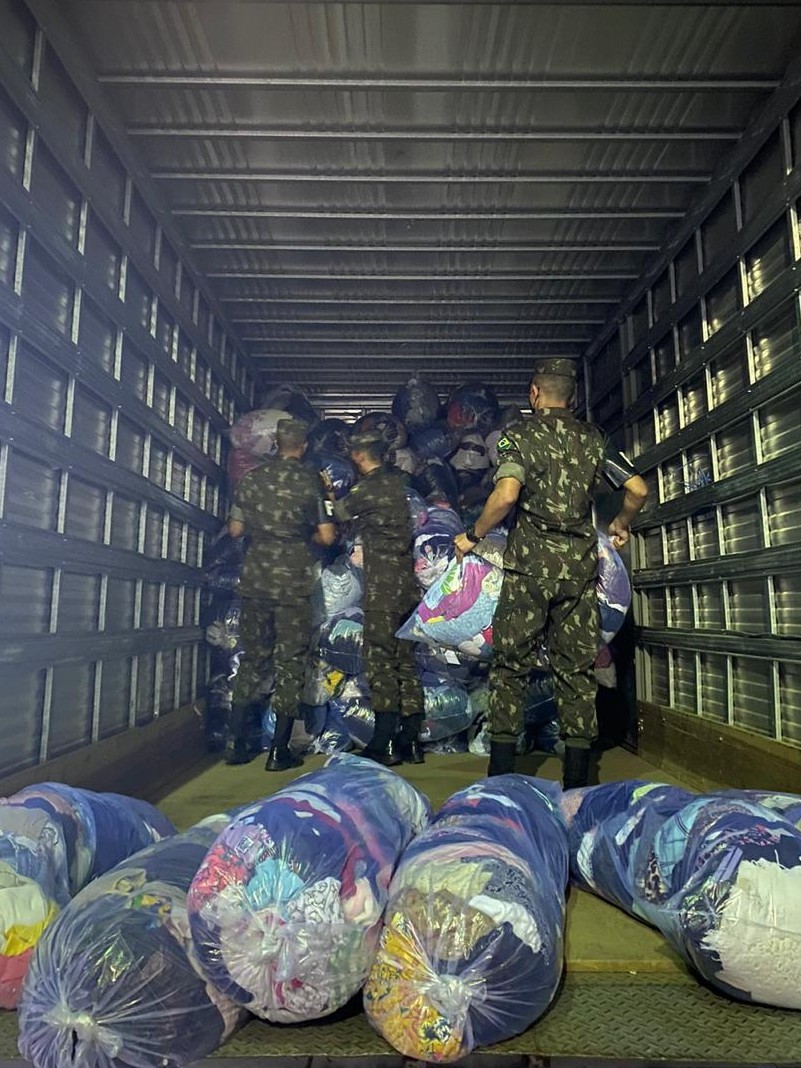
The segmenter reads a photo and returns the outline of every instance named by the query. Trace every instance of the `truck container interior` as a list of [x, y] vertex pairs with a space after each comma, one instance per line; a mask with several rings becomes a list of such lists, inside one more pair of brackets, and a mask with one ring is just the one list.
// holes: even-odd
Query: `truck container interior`
[[[490, 381], [502, 403], [526, 407], [532, 363], [539, 356], [568, 356], [580, 364], [578, 409], [633, 458], [651, 491], [631, 540], [632, 614], [623, 638], [614, 712], [617, 745], [601, 756], [601, 777], [801, 792], [801, 11], [799, 2], [582, 0], [0, 0], [0, 794], [46, 779], [155, 798], [178, 826], [263, 795], [286, 781], [256, 764], [230, 769], [205, 753], [199, 717], [209, 670], [202, 623], [204, 554], [228, 513], [227, 429], [275, 385], [298, 386], [321, 415], [352, 419], [389, 406], [411, 373], [421, 372], [443, 397], [461, 383]], [[530, 1032], [473, 1060], [475, 1064], [801, 1064], [801, 1013], [727, 1002], [697, 982], [658, 935], [589, 895], [574, 892], [569, 905], [566, 980], [552, 1011]], [[252, 1022], [216, 1055], [220, 1066], [402, 1064], [356, 1009], [300, 1029]], [[437, 803], [483, 774], [481, 759], [457, 754], [403, 771]], [[20, 1064], [13, 1013], [0, 1014], [0, 1066]], [[600, 518], [615, 514], [612, 493], [597, 500]], [[553, 758], [538, 773], [559, 778]]]

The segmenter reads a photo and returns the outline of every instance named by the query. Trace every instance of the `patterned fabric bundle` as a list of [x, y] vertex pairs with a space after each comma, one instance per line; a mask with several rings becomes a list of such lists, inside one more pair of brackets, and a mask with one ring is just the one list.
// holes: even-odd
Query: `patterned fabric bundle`
[[503, 578], [501, 563], [505, 541], [502, 536], [491, 534], [480, 543], [477, 550], [483, 555], [471, 554], [458, 563], [454, 559], [442, 576], [430, 588], [417, 609], [398, 632], [399, 638], [454, 648], [473, 656], [487, 658], [491, 655], [492, 639], [492, 620], [497, 605]]
[[433, 388], [418, 376], [414, 375], [408, 381], [396, 394], [392, 404], [392, 413], [411, 431], [422, 429], [432, 425], [438, 418], [441, 406], [439, 398]]
[[602, 642], [609, 643], [621, 628], [631, 604], [632, 596], [631, 584], [625, 565], [609, 539], [604, 533], [598, 532], [598, 575], [597, 586], [601, 635]]
[[295, 386], [287, 384], [283, 384], [274, 387], [260, 398], [260, 408], [265, 409], [279, 409], [293, 418], [303, 421], [310, 427], [314, 426], [319, 419], [316, 411], [302, 390]]
[[312, 593], [313, 618], [315, 625], [319, 625], [329, 618], [361, 605], [363, 593], [363, 571], [354, 564], [348, 555], [342, 554], [331, 564], [323, 568]]
[[473, 720], [473, 714], [470, 707], [468, 693], [463, 687], [424, 673], [421, 679], [424, 694], [425, 714], [420, 738], [423, 743], [435, 742], [460, 733], [470, 726]]
[[31, 786], [0, 802], [0, 1008], [15, 1008], [34, 947], [45, 929], [80, 889], [127, 857], [150, 844], [175, 833], [175, 828], [160, 812], [147, 803], [115, 794], [101, 794], [53, 783]]
[[391, 876], [400, 856], [413, 837], [427, 825], [430, 813], [427, 801], [409, 784], [385, 768], [356, 756], [334, 756], [324, 769], [305, 775], [270, 797], [245, 809], [219, 836], [195, 878], [188, 898], [192, 937], [205, 972], [218, 989], [259, 1016], [277, 1022], [299, 1022], [329, 1015], [347, 1002], [362, 987], [374, 959]]
[[270, 455], [275, 451], [277, 425], [280, 420], [288, 417], [287, 411], [274, 408], [267, 408], [249, 412], [241, 416], [228, 432], [232, 448], [230, 452], [228, 466], [228, 477], [235, 487], [245, 475], [259, 466], [266, 456]]
[[362, 668], [363, 620], [363, 611], [359, 608], [352, 608], [340, 614], [329, 618], [323, 623], [317, 640], [312, 642], [312, 647], [318, 650], [320, 659], [331, 668], [338, 670], [349, 676], [361, 674]]
[[470, 383], [456, 388], [451, 394], [447, 406], [447, 422], [450, 427], [479, 432], [482, 436], [488, 434], [494, 427], [499, 415], [498, 401], [493, 388], [482, 383]]
[[571, 865], [573, 879], [659, 929], [704, 979], [731, 997], [788, 1008], [801, 1008], [801, 832], [795, 824], [801, 816], [801, 797], [735, 790], [698, 797], [677, 788], [652, 783], [627, 782], [568, 792], [562, 802], [570, 833]]
[[403, 422], [393, 414], [385, 412], [368, 413], [357, 420], [353, 426], [353, 433], [359, 434], [364, 433], [379, 433], [389, 447], [402, 448], [406, 446], [408, 439], [407, 429]]
[[[485, 537], [471, 554], [465, 557], [461, 563], [451, 560], [443, 574], [434, 581], [417, 609], [398, 632], [400, 638], [445, 646], [486, 660], [492, 655], [492, 624], [503, 581], [502, 563], [506, 539], [502, 530], [495, 530]], [[631, 602], [631, 587], [623, 562], [606, 537], [599, 533], [599, 569], [598, 596], [601, 633], [598, 641], [610, 641], [622, 624]], [[439, 562], [432, 560], [430, 564], [417, 565], [419, 579], [422, 566], [439, 567]], [[432, 511], [425, 534], [437, 520]], [[424, 543], [425, 533], [417, 540]]]
[[308, 454], [304, 459], [304, 464], [312, 470], [325, 473], [331, 481], [336, 499], [340, 499], [346, 495], [355, 483], [357, 479], [357, 472], [351, 461], [336, 454]]
[[411, 446], [420, 461], [435, 459], [444, 459], [458, 443], [458, 436], [441, 423], [438, 423], [412, 433]]
[[307, 445], [307, 454], [322, 456], [333, 455], [348, 457], [348, 439], [351, 427], [343, 420], [332, 417], [321, 421], [313, 426], [308, 434]]
[[464, 527], [459, 515], [449, 507], [440, 505], [430, 507], [428, 511], [428, 523], [415, 535], [414, 546], [415, 575], [421, 588], [428, 589], [445, 573], [454, 557], [454, 537], [463, 531]]
[[402, 1055], [422, 1061], [456, 1061], [475, 1048], [495, 1044], [525, 1030], [546, 1010], [555, 993], [562, 973], [565, 896], [568, 872], [567, 838], [558, 811], [559, 788], [554, 784], [517, 775], [488, 779], [454, 795], [405, 853], [392, 882], [380, 947], [364, 992], [366, 1014], [373, 1025]]
[[90, 884], [66, 908], [38, 942], [20, 1002], [20, 1053], [37, 1068], [129, 1068], [176, 1068], [193, 1063], [214, 1051], [246, 1016], [242, 1010], [207, 982], [195, 958], [186, 911], [186, 897], [191, 881], [219, 832], [231, 821], [229, 814], [211, 817], [189, 831], [144, 849]]

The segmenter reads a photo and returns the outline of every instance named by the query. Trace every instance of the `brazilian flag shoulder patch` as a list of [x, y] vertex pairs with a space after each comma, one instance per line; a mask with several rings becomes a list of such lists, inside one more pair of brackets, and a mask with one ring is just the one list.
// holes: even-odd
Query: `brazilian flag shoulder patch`
[[509, 437], [505, 434], [498, 440], [496, 448], [500, 452], [504, 452], [509, 450], [513, 447], [513, 443]]

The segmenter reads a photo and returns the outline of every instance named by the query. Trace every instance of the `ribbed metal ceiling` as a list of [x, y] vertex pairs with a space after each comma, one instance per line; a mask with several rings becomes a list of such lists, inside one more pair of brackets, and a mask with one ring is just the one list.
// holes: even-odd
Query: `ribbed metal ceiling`
[[489, 379], [505, 398], [520, 402], [535, 354], [581, 355], [741, 134], [750, 116], [778, 84], [799, 39], [801, 8], [796, 4], [473, 3], [270, 3], [248, 0], [61, 0], [113, 104], [265, 382], [296, 382], [323, 408], [383, 405], [412, 370], [424, 369], [443, 392], [465, 378]]

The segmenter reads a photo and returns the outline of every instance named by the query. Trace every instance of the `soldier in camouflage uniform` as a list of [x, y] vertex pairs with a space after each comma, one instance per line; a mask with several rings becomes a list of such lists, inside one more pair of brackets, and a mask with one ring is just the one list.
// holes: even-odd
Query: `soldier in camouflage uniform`
[[498, 442], [499, 465], [495, 475], [495, 488], [477, 522], [455, 541], [459, 554], [467, 552], [517, 505], [504, 559], [505, 578], [493, 625], [494, 654], [489, 676], [491, 748], [489, 775], [514, 771], [516, 741], [523, 728], [523, 700], [529, 674], [537, 664], [536, 645], [543, 636], [547, 642], [562, 736], [565, 742], [564, 788], [587, 785], [591, 745], [597, 735], [594, 664], [598, 646], [597, 599], [597, 539], [592, 520], [592, 498], [602, 476], [616, 489], [626, 489], [622, 509], [608, 529], [618, 548], [628, 540], [630, 523], [645, 501], [648, 489], [625, 456], [618, 452], [597, 428], [577, 420], [570, 410], [575, 390], [575, 362], [564, 359], [546, 359], [536, 365], [530, 393], [533, 420], [512, 424]]
[[[403, 474], [384, 466], [387, 444], [379, 433], [352, 434], [349, 442], [351, 458], [362, 477], [345, 498], [335, 503], [334, 514], [342, 522], [352, 521], [362, 538], [364, 554], [364, 660], [376, 722], [373, 737], [363, 754], [389, 767], [403, 761], [422, 763], [424, 759], [419, 740], [423, 717], [424, 699], [417, 671], [413, 645], [395, 638], [396, 632], [418, 604], [419, 598], [415, 580], [412, 550], [413, 534]], [[400, 722], [400, 740], [397, 749], [393, 741]]]
[[276, 731], [266, 767], [269, 771], [283, 771], [303, 763], [291, 755], [288, 746], [293, 720], [297, 717], [308, 652], [311, 627], [311, 595], [313, 583], [313, 560], [308, 540], [324, 546], [333, 544], [336, 534], [319, 477], [300, 463], [306, 447], [306, 425], [298, 420], [282, 419], [277, 426], [278, 453], [241, 479], [229, 517], [229, 533], [236, 538], [247, 532], [251, 539], [241, 578], [240, 640], [244, 650], [234, 688], [227, 762], [235, 765], [250, 760], [249, 727], [264, 678], [274, 661], [275, 683], [272, 706], [276, 716]]

